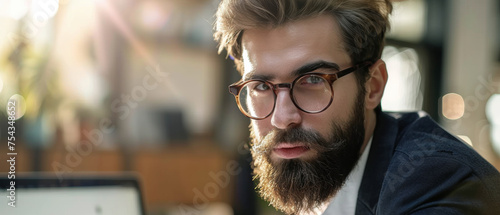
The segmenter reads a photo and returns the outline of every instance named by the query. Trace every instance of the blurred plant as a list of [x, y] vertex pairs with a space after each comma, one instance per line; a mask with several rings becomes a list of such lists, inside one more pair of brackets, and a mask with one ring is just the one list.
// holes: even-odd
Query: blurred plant
[[[2, 74], [1, 78], [4, 83], [3, 89], [0, 94], [0, 105], [4, 108], [9, 99], [15, 94], [19, 94], [23, 98], [17, 102], [26, 102], [20, 105], [27, 107], [18, 117], [22, 119], [25, 130], [24, 134], [32, 137], [33, 140], [39, 139], [35, 145], [43, 144], [51, 139], [54, 126], [50, 126], [51, 122], [51, 117], [46, 117], [54, 114], [59, 104], [63, 99], [58, 86], [58, 74], [49, 61], [50, 52], [47, 41], [35, 41], [41, 43], [36, 45], [34, 40], [19, 37], [18, 40], [12, 40], [10, 46], [4, 46], [6, 50], [0, 50], [0, 53], [5, 53], [0, 59], [0, 70]], [[18, 29], [22, 29], [23, 21], [18, 22]], [[5, 108], [1, 112], [6, 115]]]

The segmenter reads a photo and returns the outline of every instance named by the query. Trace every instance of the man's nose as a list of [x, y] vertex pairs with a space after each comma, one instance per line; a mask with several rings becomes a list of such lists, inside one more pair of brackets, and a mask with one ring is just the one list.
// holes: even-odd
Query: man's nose
[[302, 118], [301, 117], [300, 111], [294, 104], [291, 98], [290, 94], [290, 90], [286, 89], [278, 89], [276, 93], [277, 95], [275, 107], [274, 112], [271, 119], [271, 124], [275, 127], [279, 129], [286, 129], [291, 126], [294, 126], [301, 123]]

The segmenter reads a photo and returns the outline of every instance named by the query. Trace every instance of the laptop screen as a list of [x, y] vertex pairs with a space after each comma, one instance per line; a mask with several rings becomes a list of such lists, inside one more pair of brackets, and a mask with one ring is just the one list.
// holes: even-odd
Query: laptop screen
[[0, 179], [1, 184], [0, 197], [0, 214], [25, 215], [37, 214], [38, 215], [57, 215], [61, 214], [84, 215], [111, 215], [115, 214], [128, 215], [144, 215], [141, 194], [137, 180], [130, 177], [92, 177], [88, 176], [82, 177], [66, 177], [61, 181], [54, 177], [45, 177], [30, 177], [16, 178], [15, 183], [15, 207], [12, 207], [12, 199], [9, 198], [11, 189], [9, 184], [11, 180], [4, 177]]

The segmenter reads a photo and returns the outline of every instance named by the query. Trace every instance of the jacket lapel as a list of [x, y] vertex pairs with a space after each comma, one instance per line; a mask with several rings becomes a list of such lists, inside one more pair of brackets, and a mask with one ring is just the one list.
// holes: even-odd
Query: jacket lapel
[[377, 112], [377, 123], [374, 132], [370, 152], [368, 157], [360, 187], [358, 193], [358, 197], [355, 214], [375, 214], [377, 207], [378, 199], [384, 178], [386, 172], [393, 153], [398, 132], [398, 123], [396, 119], [382, 112]]

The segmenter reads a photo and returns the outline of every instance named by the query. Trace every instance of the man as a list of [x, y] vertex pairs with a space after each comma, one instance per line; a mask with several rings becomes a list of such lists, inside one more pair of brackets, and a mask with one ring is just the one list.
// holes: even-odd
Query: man
[[255, 174], [260, 194], [276, 208], [288, 214], [316, 213], [333, 214], [500, 214], [500, 173], [472, 149], [442, 129], [422, 112], [389, 115], [381, 111], [380, 102], [388, 78], [385, 63], [380, 59], [385, 31], [389, 27], [388, 16], [393, 8], [388, 0], [223, 0], [219, 6], [214, 35], [220, 46], [219, 52], [226, 48], [242, 75], [242, 80], [230, 86], [230, 92], [234, 94], [240, 110], [251, 119], [252, 154]]

